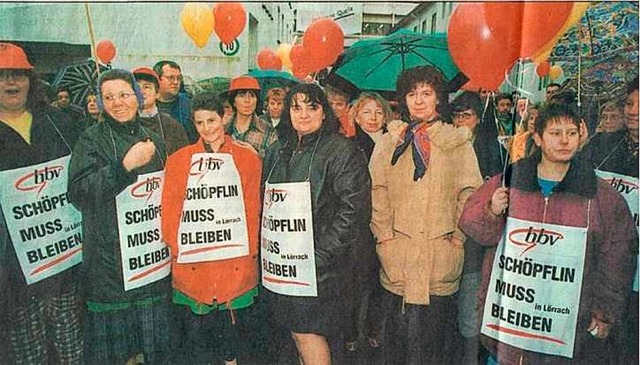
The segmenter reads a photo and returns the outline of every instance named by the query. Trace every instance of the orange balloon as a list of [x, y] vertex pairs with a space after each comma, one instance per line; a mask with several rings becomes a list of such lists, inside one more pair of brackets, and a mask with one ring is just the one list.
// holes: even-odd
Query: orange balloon
[[215, 24], [214, 29], [216, 34], [223, 44], [229, 44], [241, 34], [245, 27], [247, 18], [245, 9], [243, 5], [239, 3], [216, 3], [213, 8], [213, 12], [215, 20]]
[[537, 53], [552, 39], [560, 32], [572, 12], [573, 3], [569, 2], [490, 2], [483, 4], [486, 11], [486, 23], [494, 34], [500, 34], [506, 39], [509, 47], [516, 47], [519, 51], [519, 56], [524, 58], [532, 57]]
[[570, 14], [561, 30], [538, 51], [536, 55], [532, 56], [531, 58], [535, 63], [539, 63], [549, 58], [550, 54], [560, 38], [567, 32], [569, 28], [579, 23], [582, 17], [591, 3], [587, 2], [578, 2], [574, 3]]
[[116, 48], [114, 44], [109, 40], [102, 40], [97, 43], [96, 49], [96, 56], [101, 63], [106, 64], [112, 61], [116, 54]]
[[312, 22], [307, 28], [303, 36], [303, 44], [306, 49], [314, 55], [309, 60], [311, 71], [318, 71], [334, 63], [344, 48], [344, 33], [338, 24], [333, 20], [329, 18], [321, 18]]
[[282, 63], [282, 65], [290, 69], [292, 68], [292, 61], [290, 57], [290, 53], [293, 45], [285, 43], [281, 43], [278, 47], [276, 51], [276, 55], [281, 59]]
[[556, 80], [563, 74], [563, 69], [558, 65], [554, 65], [550, 67], [550, 69], [548, 75], [551, 81], [555, 81]]
[[265, 48], [258, 52], [257, 57], [257, 62], [259, 69], [264, 70], [281, 70], [282, 66], [282, 62], [275, 52], [267, 48]]
[[206, 4], [196, 3], [186, 3], [183, 8], [181, 15], [181, 22], [183, 29], [199, 48], [203, 48], [207, 43], [213, 31], [215, 20], [210, 8]]
[[485, 10], [482, 3], [461, 3], [454, 11], [450, 19], [448, 30], [448, 44], [451, 55], [455, 63], [462, 71], [475, 85], [485, 87], [489, 89], [496, 89], [504, 80], [505, 72], [509, 70], [518, 57], [518, 49], [505, 42], [504, 34], [496, 33], [489, 28], [485, 21]]

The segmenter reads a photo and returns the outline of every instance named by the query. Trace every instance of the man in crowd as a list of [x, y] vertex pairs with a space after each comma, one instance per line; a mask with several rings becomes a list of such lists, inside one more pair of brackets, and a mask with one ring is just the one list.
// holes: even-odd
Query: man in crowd
[[512, 100], [510, 94], [503, 93], [496, 96], [495, 103], [495, 113], [499, 135], [500, 136], [509, 137], [513, 135], [515, 131], [514, 121], [511, 112], [512, 104]]
[[140, 113], [140, 119], [143, 127], [146, 127], [152, 130], [162, 137], [167, 146], [167, 152], [169, 155], [188, 144], [188, 137], [182, 125], [169, 115], [163, 112], [159, 112], [157, 105], [157, 101], [159, 85], [159, 79], [154, 71], [148, 67], [140, 67], [133, 70], [133, 74], [141, 90], [144, 97], [143, 107]]
[[57, 98], [53, 105], [68, 116], [71, 120], [75, 122], [80, 121], [84, 119], [83, 113], [81, 109], [71, 103], [70, 94], [69, 90], [66, 88], [58, 88], [56, 96]]
[[545, 90], [545, 98], [547, 102], [551, 99], [551, 97], [561, 89], [561, 85], [557, 83], [552, 83], [548, 84]]
[[349, 95], [333, 87], [327, 86], [325, 90], [330, 106], [333, 110], [340, 122], [340, 133], [349, 138], [354, 137], [356, 132], [355, 125], [349, 121], [348, 115], [350, 99]]
[[161, 112], [169, 113], [175, 119], [182, 124], [191, 143], [197, 141], [197, 134], [191, 120], [191, 112], [190, 101], [186, 93], [180, 92], [183, 79], [180, 66], [176, 62], [168, 60], [163, 60], [155, 64], [153, 68], [159, 78], [159, 90], [157, 100], [157, 106]]

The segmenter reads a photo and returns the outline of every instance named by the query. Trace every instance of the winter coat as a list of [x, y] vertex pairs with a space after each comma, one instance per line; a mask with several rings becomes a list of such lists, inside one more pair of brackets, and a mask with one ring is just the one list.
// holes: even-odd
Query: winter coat
[[[5, 171], [37, 164], [70, 155], [78, 137], [75, 123], [69, 119], [67, 115], [56, 108], [47, 106], [41, 110], [31, 111], [33, 117], [32, 122], [30, 144], [25, 141], [13, 128], [0, 121], [0, 170]], [[11, 298], [16, 305], [22, 306], [33, 296], [44, 298], [54, 295], [58, 295], [70, 287], [69, 283], [78, 279], [78, 265], [63, 272], [33, 284], [27, 285], [16, 255], [4, 218], [0, 208], [0, 253], [2, 258], [0, 265], [0, 276], [5, 276], [7, 287], [0, 279], [4, 293], [11, 293], [6, 296]]]
[[[608, 183], [596, 177], [592, 168], [579, 156], [574, 159], [564, 179], [554, 188], [551, 196], [545, 199], [542, 194], [537, 179], [537, 166], [542, 154], [537, 152], [513, 165], [510, 183], [508, 216], [523, 220], [537, 221], [549, 224], [588, 228], [580, 305], [578, 311], [574, 359], [579, 359], [591, 335], [586, 330], [594, 314], [611, 324], [619, 320], [627, 295], [630, 291], [632, 275], [635, 267], [637, 247], [637, 234], [627, 206], [623, 199]], [[497, 245], [504, 231], [506, 220], [504, 216], [494, 216], [489, 210], [491, 195], [501, 185], [502, 173], [487, 182], [468, 200], [460, 221], [460, 226], [464, 232], [479, 242], [491, 247], [484, 259], [482, 284], [479, 295], [479, 319], [482, 314]], [[501, 364], [533, 363], [564, 363], [565, 359], [560, 357], [525, 351], [482, 336], [483, 342], [492, 353], [498, 356]], [[592, 202], [587, 222], [588, 200]]]
[[452, 125], [441, 122], [434, 123], [427, 131], [431, 144], [431, 152], [425, 175], [418, 181], [413, 180], [414, 164], [410, 147], [404, 151], [395, 165], [391, 164], [392, 156], [407, 124], [403, 122], [395, 121], [388, 126], [388, 131], [376, 145], [370, 163], [373, 211], [371, 224], [372, 230], [378, 241], [377, 250], [382, 266], [381, 281], [384, 288], [397, 295], [403, 296], [406, 303], [428, 305], [430, 295], [445, 296], [452, 295], [457, 291], [462, 268], [464, 235], [457, 227], [458, 217], [467, 198], [482, 182], [477, 160], [470, 141], [471, 134], [468, 128], [456, 128]]
[[163, 138], [166, 145], [168, 155], [170, 155], [179, 149], [188, 145], [189, 143], [187, 135], [183, 126], [168, 114], [159, 112], [154, 117], [139, 117], [143, 126], [150, 129]]
[[261, 161], [253, 149], [232, 140], [229, 136], [225, 136], [225, 142], [218, 152], [232, 155], [240, 177], [246, 213], [245, 219], [249, 240], [249, 255], [227, 260], [180, 264], [176, 262], [178, 255], [178, 233], [191, 163], [192, 154], [205, 153], [204, 141], [200, 139], [195, 144], [184, 147], [169, 157], [167, 161], [162, 201], [162, 226], [163, 236], [172, 253], [172, 275], [173, 287], [196, 301], [211, 305], [214, 301], [218, 303], [226, 303], [245, 293], [257, 285], [258, 271], [257, 257], [259, 244], [258, 239], [260, 219], [260, 193]]
[[300, 140], [292, 136], [288, 138], [287, 145], [277, 142], [268, 149], [264, 162], [262, 183], [264, 188], [265, 183], [281, 183], [310, 181], [314, 242], [314, 249], [319, 298], [323, 295], [324, 284], [335, 283], [345, 278], [351, 267], [348, 261], [350, 247], [364, 241], [370, 219], [371, 206], [370, 193], [371, 186], [365, 158], [353, 142], [338, 134], [321, 128], [318, 132], [303, 136]]
[[187, 134], [190, 143], [194, 143], [198, 138], [197, 132], [191, 120], [191, 102], [187, 94], [183, 93], [179, 93], [174, 101], [166, 102], [157, 101], [157, 106], [160, 112], [163, 112], [168, 114], [181, 124], [184, 128]]
[[[87, 300], [100, 303], [120, 303], [137, 301], [151, 296], [167, 294], [170, 289], [169, 277], [136, 289], [124, 291], [120, 244], [115, 197], [136, 180], [138, 175], [163, 170], [166, 147], [161, 137], [149, 129], [141, 126], [139, 117], [128, 123], [120, 123], [105, 114], [105, 121], [87, 129], [81, 136], [72, 155], [70, 166], [69, 199], [82, 213], [84, 242], [83, 253], [84, 278]], [[122, 163], [123, 158], [132, 146], [148, 137], [152, 139], [156, 147], [156, 154], [148, 164], [128, 173]]]

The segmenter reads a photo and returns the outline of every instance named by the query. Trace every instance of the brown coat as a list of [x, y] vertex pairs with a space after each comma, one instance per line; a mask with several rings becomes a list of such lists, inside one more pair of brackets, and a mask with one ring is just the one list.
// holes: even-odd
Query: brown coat
[[482, 182], [477, 160], [470, 140], [471, 134], [469, 130], [438, 122], [427, 130], [432, 143], [430, 159], [424, 177], [418, 181], [413, 181], [414, 166], [410, 148], [406, 150], [395, 165], [391, 166], [391, 157], [407, 123], [395, 121], [389, 124], [389, 131], [376, 145], [370, 163], [372, 179], [372, 196], [373, 210], [371, 228], [379, 243], [376, 248], [382, 264], [380, 276], [383, 287], [393, 293], [404, 297], [405, 303], [429, 305], [429, 295], [446, 296], [457, 292], [462, 268], [464, 235], [456, 226], [466, 200]]

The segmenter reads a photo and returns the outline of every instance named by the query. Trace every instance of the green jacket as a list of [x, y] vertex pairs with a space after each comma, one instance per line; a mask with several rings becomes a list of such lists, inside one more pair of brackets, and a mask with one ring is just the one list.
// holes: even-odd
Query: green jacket
[[[124, 289], [116, 208], [115, 197], [129, 185], [135, 182], [138, 175], [163, 170], [166, 153], [166, 148], [162, 138], [148, 128], [142, 127], [138, 118], [129, 123], [118, 123], [106, 115], [104, 123], [99, 123], [85, 130], [78, 140], [70, 161], [69, 200], [83, 213], [83, 230], [84, 240], [83, 259], [85, 294], [88, 301], [103, 303], [121, 303], [137, 301], [152, 296], [162, 295], [170, 293], [170, 278], [168, 277], [151, 284], [125, 292]], [[133, 145], [150, 136], [156, 145], [156, 155], [147, 165], [128, 173], [121, 163], [127, 152]]]

